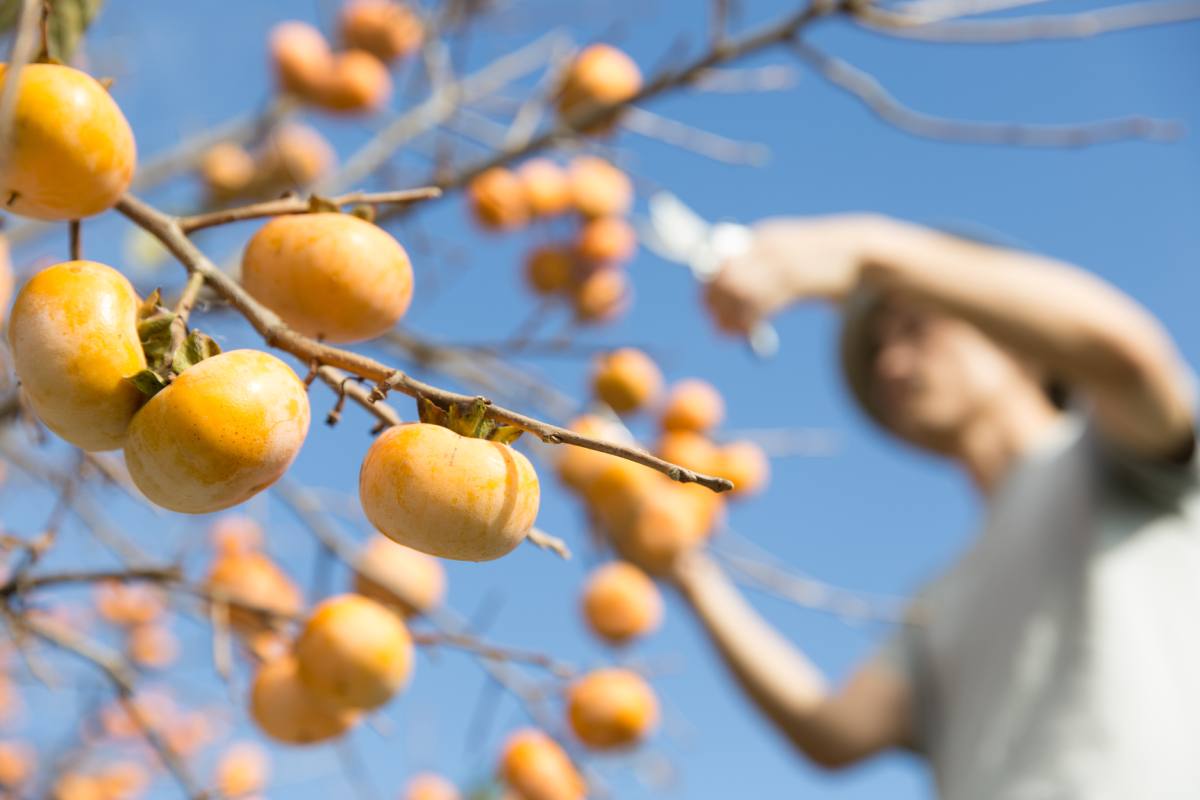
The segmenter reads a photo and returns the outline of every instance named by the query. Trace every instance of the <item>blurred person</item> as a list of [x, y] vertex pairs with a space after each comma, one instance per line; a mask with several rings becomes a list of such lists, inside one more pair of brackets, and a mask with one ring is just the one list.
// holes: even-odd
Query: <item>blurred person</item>
[[[736, 334], [802, 300], [826, 300], [842, 309], [841, 362], [853, 398], [885, 431], [920, 449], [951, 459], [964, 469], [986, 502], [979, 533], [960, 560], [918, 592], [906, 621], [840, 688], [830, 687], [812, 664], [755, 613], [709, 556], [699, 551], [680, 557], [670, 575], [746, 694], [800, 751], [827, 768], [853, 764], [892, 747], [912, 750], [930, 762], [940, 797], [950, 800], [1087, 800], [1200, 797], [1200, 520], [1193, 377], [1158, 320], [1121, 292], [1078, 268], [1030, 253], [995, 247], [883, 217], [851, 215], [760, 222], [748, 254], [725, 265], [706, 297], [718, 326]], [[1051, 387], [1066, 387], [1070, 408], [1061, 411]]]

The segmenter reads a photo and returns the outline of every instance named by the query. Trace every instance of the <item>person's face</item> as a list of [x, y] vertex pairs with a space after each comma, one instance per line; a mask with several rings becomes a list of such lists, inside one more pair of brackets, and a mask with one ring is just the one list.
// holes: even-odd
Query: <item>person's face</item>
[[973, 326], [955, 318], [910, 307], [892, 302], [877, 314], [874, 327], [871, 369], [871, 401], [889, 428], [913, 444], [942, 453], [950, 452], [962, 431], [982, 409], [1011, 387], [1013, 379], [1027, 380], [1015, 359]]

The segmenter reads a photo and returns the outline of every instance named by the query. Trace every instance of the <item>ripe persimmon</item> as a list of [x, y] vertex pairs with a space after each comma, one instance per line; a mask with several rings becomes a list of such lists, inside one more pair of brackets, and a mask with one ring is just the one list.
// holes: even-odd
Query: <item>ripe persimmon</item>
[[348, 47], [366, 51], [385, 63], [412, 54], [421, 44], [424, 33], [424, 27], [418, 15], [405, 5], [387, 0], [354, 0], [343, 7], [340, 18], [341, 38]]
[[359, 554], [353, 589], [360, 594], [398, 610], [407, 615], [423, 614], [439, 606], [445, 594], [445, 572], [440, 562], [431, 556], [397, 543], [382, 535], [374, 535]]
[[642, 570], [627, 562], [615, 561], [597, 568], [589, 575], [584, 586], [582, 601], [583, 616], [591, 630], [610, 643], [621, 644], [652, 632], [661, 624], [663, 609], [662, 597], [654, 583]]
[[233, 744], [222, 753], [216, 766], [215, 787], [223, 797], [236, 798], [253, 795], [263, 790], [266, 786], [270, 771], [269, 757], [264, 749], [255, 742], [244, 741]]
[[252, 683], [250, 698], [250, 712], [254, 721], [267, 736], [282, 743], [297, 745], [311, 744], [341, 736], [357, 722], [360, 712], [339, 705], [313, 692], [300, 680], [296, 660], [288, 655], [260, 665]]
[[104, 581], [97, 584], [95, 590], [95, 608], [101, 618], [114, 625], [127, 626], [145, 625], [158, 620], [165, 611], [166, 599], [161, 589], [143, 584], [127, 584], [114, 581]]
[[22, 287], [13, 306], [8, 335], [15, 367], [28, 401], [41, 420], [62, 438], [82, 449], [94, 451], [121, 448], [132, 419], [145, 398], [127, 378], [146, 368], [147, 363], [137, 329], [140, 301], [130, 282], [113, 268], [91, 261], [69, 261], [41, 270]]
[[625, 216], [632, 206], [634, 193], [633, 184], [625, 173], [604, 159], [592, 156], [581, 156], [572, 160], [568, 168], [567, 177], [573, 205], [580, 214], [587, 218]]
[[587, 674], [572, 684], [568, 691], [568, 717], [572, 730], [585, 745], [598, 749], [612, 749], [630, 746], [643, 739], [658, 723], [658, 704], [654, 692], [640, 675], [625, 669], [600, 669]]
[[14, 797], [18, 795], [18, 791], [33, 775], [36, 763], [36, 753], [32, 747], [23, 741], [5, 741], [0, 743], [0, 788], [12, 792]]
[[[60, 64], [27, 64], [20, 72], [20, 83], [12, 118], [11, 139], [0, 163], [0, 201], [4, 210], [20, 215], [45, 220], [70, 220], [92, 216], [110, 208], [130, 185], [136, 163], [136, 144], [128, 122], [104, 86], [85, 73]], [[0, 64], [0, 88], [4, 85], [8, 66]]]
[[593, 270], [572, 286], [572, 302], [576, 318], [580, 323], [600, 323], [610, 321], [625, 311], [629, 304], [631, 293], [626, 276], [622, 270], [610, 267]]
[[750, 441], [734, 441], [720, 447], [712, 472], [733, 482], [734, 488], [728, 493], [733, 497], [743, 497], [759, 493], [764, 489], [769, 479], [770, 467], [767, 455], [759, 445]]
[[374, 441], [362, 464], [359, 486], [361, 504], [369, 521], [392, 540], [431, 555], [459, 560], [484, 561], [499, 558], [514, 549], [526, 537], [537, 515], [541, 495], [537, 475], [526, 456], [502, 442], [464, 436], [448, 428], [428, 423], [407, 423], [388, 428]]
[[713, 473], [718, 463], [718, 447], [701, 434], [686, 430], [664, 431], [656, 448], [656, 454], [663, 459], [695, 471]]
[[461, 796], [454, 784], [445, 778], [434, 773], [418, 773], [406, 785], [401, 800], [460, 800]]
[[242, 259], [242, 283], [253, 296], [279, 314], [284, 321], [302, 333], [336, 343], [358, 342], [376, 337], [393, 327], [407, 311], [412, 298], [413, 276], [409, 257], [399, 242], [381, 228], [354, 215], [330, 212], [276, 217], [261, 228], [248, 243]]
[[[557, 448], [555, 465], [561, 481], [576, 492], [583, 493], [609, 465], [622, 460], [618, 457], [587, 448], [569, 445]], [[618, 423], [594, 414], [583, 414], [566, 424], [570, 430], [592, 438], [626, 444], [630, 443], [628, 434]]]
[[230, 514], [218, 518], [210, 528], [210, 539], [218, 554], [241, 554], [255, 552], [262, 548], [264, 541], [264, 533], [261, 525], [250, 517], [238, 514]]
[[562, 747], [544, 732], [534, 729], [523, 729], [515, 732], [508, 737], [503, 747], [498, 771], [504, 782], [524, 800], [584, 800], [586, 793], [586, 783]]
[[658, 474], [620, 509], [614, 502], [606, 506], [592, 506], [596, 510], [608, 509], [602, 520], [614, 546], [620, 555], [645, 570], [658, 574], [668, 569], [680, 555], [703, 542], [712, 528], [722, 502], [716, 494], [702, 487], [687, 487]]
[[139, 666], [160, 669], [167, 667], [176, 662], [179, 656], [179, 642], [170, 628], [161, 624], [149, 623], [132, 626], [128, 629], [126, 645], [130, 660]]
[[364, 50], [350, 50], [334, 56], [329, 76], [322, 85], [319, 94], [314, 98], [315, 104], [328, 111], [352, 114], [378, 110], [387, 103], [392, 93], [392, 80], [387, 68], [374, 56]]
[[653, 401], [662, 390], [663, 378], [660, 370], [653, 360], [642, 351], [634, 348], [621, 348], [601, 356], [597, 361], [592, 376], [592, 387], [594, 394], [614, 411], [621, 414], [637, 411]]
[[132, 480], [149, 500], [169, 510], [185, 513], [207, 513], [228, 508], [246, 500], [273, 484], [287, 469], [299, 451], [308, 430], [310, 412], [305, 386], [288, 366], [272, 355], [253, 350], [234, 350], [208, 358], [181, 372], [172, 383], [154, 395], [133, 417], [123, 451]]
[[704, 433], [719, 425], [724, 416], [724, 401], [717, 389], [707, 382], [699, 379], [685, 379], [675, 384], [671, 389], [662, 413], [661, 424], [663, 430], [671, 431], [682, 430]]
[[532, 215], [538, 217], [547, 217], [560, 215], [569, 210], [572, 204], [572, 196], [570, 183], [564, 170], [557, 163], [545, 158], [534, 158], [521, 165], [516, 173], [523, 187], [527, 208]]
[[[642, 85], [642, 75], [636, 63], [621, 50], [605, 44], [595, 44], [583, 49], [569, 66], [559, 94], [558, 108], [561, 115], [570, 116], [586, 108], [622, 102], [636, 95]], [[584, 127], [585, 132], [601, 133], [610, 128], [616, 120], [609, 118]]]
[[320, 94], [332, 71], [333, 57], [328, 41], [318, 29], [306, 23], [292, 20], [278, 23], [269, 34], [269, 48], [276, 77], [281, 89], [307, 101], [311, 101]]
[[358, 594], [345, 594], [327, 599], [316, 606], [293, 647], [300, 680], [313, 692], [344, 707], [371, 709], [386, 703], [407, 681], [411, 672], [413, 659], [411, 638], [403, 621], [380, 603]]
[[637, 250], [637, 236], [632, 226], [625, 219], [618, 217], [598, 217], [584, 222], [580, 227], [576, 244], [576, 251], [583, 261], [592, 264], [608, 264], [617, 265], [624, 264], [632, 259]]
[[494, 230], [519, 228], [528, 222], [530, 212], [527, 202], [524, 185], [519, 177], [509, 169], [502, 167], [493, 167], [472, 178], [467, 188], [467, 197], [474, 216], [478, 223], [485, 228]]
[[296, 616], [304, 605], [299, 588], [285, 572], [263, 553], [251, 551], [224, 552], [213, 562], [205, 583], [210, 594], [221, 595], [229, 603], [228, 614], [231, 627], [242, 636], [248, 637], [270, 631], [274, 627], [272, 618], [237, 604], [266, 610], [280, 616]]
[[267, 137], [258, 156], [255, 179], [256, 186], [264, 193], [275, 188], [306, 187], [327, 173], [336, 161], [336, 153], [328, 140], [312, 127], [297, 122], [289, 122], [279, 126]]
[[527, 283], [534, 292], [540, 295], [551, 295], [566, 289], [570, 285], [575, 262], [573, 253], [570, 248], [559, 245], [547, 245], [536, 248], [527, 255], [525, 263], [525, 275]]
[[254, 157], [238, 143], [226, 141], [218, 143], [207, 150], [202, 157], [199, 168], [200, 177], [211, 195], [217, 199], [231, 198], [245, 191], [255, 180], [257, 169]]

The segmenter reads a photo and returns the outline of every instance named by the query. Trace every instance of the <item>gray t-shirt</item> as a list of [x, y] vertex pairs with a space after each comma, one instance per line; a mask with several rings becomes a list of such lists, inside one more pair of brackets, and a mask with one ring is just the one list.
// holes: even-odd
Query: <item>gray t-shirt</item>
[[880, 656], [904, 672], [913, 687], [918, 749], [930, 759], [943, 800], [1197, 800], [1200, 796], [1200, 476], [1196, 461], [1182, 466], [1155, 465], [1118, 453], [1079, 417], [1068, 417], [1039, 448], [1016, 466], [992, 498], [982, 533], [959, 562], [917, 595], [911, 619], [883, 649]]

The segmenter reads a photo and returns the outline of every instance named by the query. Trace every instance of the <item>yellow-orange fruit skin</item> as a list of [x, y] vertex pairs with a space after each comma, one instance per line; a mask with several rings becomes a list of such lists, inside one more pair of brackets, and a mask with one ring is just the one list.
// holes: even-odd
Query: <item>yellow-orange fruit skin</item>
[[627, 214], [632, 206], [634, 194], [633, 184], [625, 173], [604, 159], [592, 156], [581, 156], [572, 160], [568, 168], [567, 177], [573, 205], [580, 214], [588, 218], [623, 216]]
[[768, 457], [760, 446], [751, 441], [735, 441], [722, 446], [718, 451], [712, 472], [733, 482], [735, 487], [728, 493], [734, 497], [745, 497], [760, 493], [769, 482], [770, 466]]
[[17, 790], [33, 776], [36, 763], [36, 752], [26, 742], [16, 741], [0, 742], [0, 788], [10, 790]]
[[626, 669], [602, 669], [591, 672], [575, 682], [568, 691], [568, 719], [574, 732], [585, 745], [603, 750], [627, 747], [636, 743], [652, 731], [658, 721], [658, 703], [653, 691], [641, 676]]
[[[50, 221], [78, 219], [95, 215], [111, 207], [130, 184], [136, 164], [136, 145], [130, 125], [109, 93], [91, 76], [69, 67], [52, 64], [28, 64], [21, 70], [7, 156], [0, 164], [0, 201], [4, 210], [24, 216]], [[7, 65], [0, 65], [0, 87], [7, 81]]]
[[314, 693], [300, 680], [295, 658], [285, 656], [261, 665], [252, 683], [250, 699], [250, 714], [259, 728], [271, 738], [282, 743], [297, 745], [311, 744], [335, 738], [349, 730], [358, 719], [360, 712], [340, 706]]
[[187, 369], [145, 404], [130, 424], [124, 450], [127, 467], [135, 484], [149, 500], [164, 508], [183, 513], [208, 513], [238, 505], [271, 485], [283, 475], [300, 450], [308, 430], [310, 413], [305, 387], [290, 368], [274, 356], [255, 350], [235, 350], [209, 358]]
[[331, 144], [315, 129], [301, 123], [286, 123], [275, 130], [263, 146], [255, 178], [258, 185], [265, 190], [277, 186], [307, 186], [329, 171], [336, 161], [336, 154]]
[[199, 170], [201, 178], [211, 194], [218, 198], [232, 197], [245, 190], [255, 178], [257, 169], [253, 156], [238, 144], [231, 142], [221, 142], [210, 148], [202, 158]]
[[702, 434], [686, 430], [666, 431], [661, 438], [656, 450], [660, 458], [692, 470], [712, 474], [717, 469], [719, 453], [718, 448]]
[[440, 562], [431, 556], [397, 543], [382, 535], [375, 535], [358, 555], [358, 571], [355, 575], [354, 588], [356, 592], [408, 615], [425, 613], [439, 606], [445, 595], [445, 572]]
[[393, 237], [375, 225], [352, 215], [331, 212], [278, 217], [264, 225], [248, 243], [242, 259], [242, 283], [249, 292], [303, 334], [337, 343], [365, 341], [385, 333], [401, 319], [411, 303], [414, 276], [407, 252]]
[[126, 379], [147, 367], [137, 330], [137, 317], [140, 301], [128, 279], [110, 267], [91, 261], [69, 261], [42, 270], [23, 286], [13, 306], [8, 335], [16, 370], [25, 394], [37, 415], [48, 427], [68, 442], [90, 452], [121, 448], [133, 417], [146, 398]]
[[682, 430], [704, 433], [719, 425], [724, 417], [724, 402], [719, 392], [709, 383], [696, 379], [688, 379], [679, 382], [671, 389], [661, 419], [662, 428], [669, 431]]
[[618, 217], [601, 217], [589, 220], [581, 226], [576, 245], [577, 252], [584, 261], [593, 264], [624, 264], [632, 259], [637, 250], [637, 238], [633, 228], [627, 221]]
[[532, 215], [540, 217], [558, 216], [569, 210], [572, 204], [572, 196], [570, 184], [565, 171], [552, 161], [542, 158], [535, 158], [523, 164], [516, 173], [523, 187], [527, 207]]
[[[228, 601], [269, 610], [283, 616], [296, 616], [303, 607], [303, 600], [299, 589], [289, 576], [264, 554], [257, 552], [239, 552], [222, 553], [213, 563], [206, 580], [206, 586], [211, 593], [223, 595]], [[230, 605], [228, 611], [230, 624], [236, 632], [244, 636], [250, 636], [271, 630], [271, 621], [248, 609]]]
[[537, 294], [545, 296], [557, 293], [567, 288], [570, 283], [575, 262], [571, 251], [567, 248], [559, 246], [543, 246], [532, 251], [526, 258], [525, 274], [528, 285]]
[[375, 708], [387, 702], [408, 680], [412, 667], [412, 641], [404, 622], [380, 603], [357, 594], [346, 594], [324, 600], [308, 619], [294, 647], [299, 676], [310, 690], [342, 706], [363, 709]]
[[481, 561], [496, 559], [510, 552], [526, 537], [536, 518], [541, 493], [536, 473], [526, 457], [506, 444], [463, 436], [440, 426], [422, 423], [408, 423], [389, 428], [376, 439], [364, 459], [360, 474], [360, 501], [368, 520], [393, 541], [432, 555], [458, 560]]
[[584, 800], [586, 793], [586, 783], [559, 744], [541, 731], [533, 729], [524, 729], [515, 732], [508, 737], [501, 753], [499, 771], [504, 782], [524, 800]]
[[390, 0], [355, 0], [343, 7], [340, 22], [341, 37], [347, 46], [368, 52], [382, 61], [389, 62], [413, 53], [421, 44], [423, 36], [423, 26], [419, 17], [406, 7]]
[[217, 765], [215, 785], [222, 796], [232, 798], [244, 797], [259, 792], [265, 788], [270, 772], [270, 764], [267, 754], [256, 742], [242, 742], [233, 745], [223, 753]]
[[280, 88], [307, 100], [317, 96], [329, 78], [333, 62], [333, 56], [328, 43], [322, 33], [311, 25], [298, 21], [284, 21], [275, 26], [269, 36], [269, 48], [273, 65]]
[[406, 786], [401, 800], [460, 800], [461, 796], [456, 787], [451, 782], [439, 775], [431, 773], [422, 773], [413, 777]]
[[610, 503], [604, 506], [592, 505], [598, 512], [615, 548], [620, 555], [643, 569], [656, 574], [664, 572], [685, 552], [704, 543], [722, 507], [721, 498], [700, 486], [694, 491], [658, 474], [635, 493], [627, 494], [623, 503]]
[[655, 362], [643, 352], [634, 348], [621, 348], [605, 355], [597, 361], [592, 380], [593, 393], [616, 412], [622, 414], [634, 412], [652, 402], [662, 392], [663, 382], [662, 374]]
[[[620, 50], [605, 44], [596, 44], [585, 48], [570, 65], [561, 89], [558, 106], [560, 113], [569, 116], [581, 107], [617, 103], [628, 99], [636, 94], [642, 86], [642, 75], [635, 62]], [[612, 120], [603, 120], [584, 129], [589, 132], [603, 132], [613, 125]]]
[[386, 104], [392, 93], [392, 81], [386, 67], [374, 56], [362, 50], [350, 50], [334, 56], [330, 76], [323, 84], [314, 100], [315, 104], [328, 111], [351, 114], [378, 110]]
[[[621, 463], [624, 459], [591, 449], [573, 446], [565, 446], [558, 449], [556, 467], [559, 477], [563, 483], [576, 492], [584, 493], [601, 473], [611, 465]], [[628, 443], [626, 435], [619, 425], [602, 417], [591, 414], [584, 414], [570, 421], [567, 426], [571, 430], [590, 437], [620, 443]]]
[[628, 282], [623, 271], [613, 268], [604, 268], [593, 271], [572, 287], [572, 302], [576, 317], [580, 322], [596, 324], [610, 321], [621, 315], [628, 308], [631, 294]]
[[518, 228], [528, 223], [529, 213], [524, 186], [515, 173], [503, 167], [494, 167], [481, 173], [470, 182], [467, 189], [468, 201], [476, 221], [486, 229], [497, 230]]
[[622, 644], [656, 630], [662, 622], [663, 604], [661, 595], [652, 580], [640, 569], [629, 563], [617, 561], [602, 566], [593, 571], [585, 583], [582, 598], [583, 617], [591, 630], [609, 643]]

